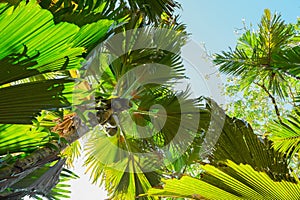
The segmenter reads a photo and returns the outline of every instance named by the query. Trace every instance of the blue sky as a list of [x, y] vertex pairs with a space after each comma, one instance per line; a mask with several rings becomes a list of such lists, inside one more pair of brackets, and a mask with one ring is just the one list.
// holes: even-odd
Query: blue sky
[[234, 47], [237, 36], [233, 33], [235, 29], [243, 27], [242, 23], [242, 19], [245, 19], [248, 26], [252, 22], [255, 26], [259, 21], [265, 8], [269, 8], [272, 12], [276, 11], [281, 14], [283, 19], [287, 22], [295, 23], [300, 15], [300, 1], [294, 0], [240, 0], [229, 0], [225, 1], [221, 0], [180, 0], [183, 10], [181, 12], [181, 21], [187, 25], [188, 29], [192, 34], [193, 39], [199, 42], [204, 42], [208, 50], [215, 54], [223, 50], [227, 50], [229, 46]]
[[[237, 36], [234, 32], [237, 28], [243, 28], [242, 19], [245, 19], [247, 25], [251, 24], [256, 25], [259, 21], [265, 8], [269, 8], [272, 12], [276, 11], [282, 14], [282, 18], [288, 22], [295, 23], [300, 15], [300, 1], [292, 0], [243, 0], [239, 1], [235, 0], [224, 1], [220, 0], [210, 0], [206, 1], [202, 0], [180, 0], [183, 10], [178, 12], [181, 16], [181, 21], [187, 25], [188, 30], [192, 35], [192, 39], [199, 43], [205, 43], [207, 50], [213, 53], [217, 53], [223, 50], [227, 50], [229, 46], [234, 47], [236, 42]], [[96, 186], [91, 186], [88, 180], [88, 175], [84, 175], [84, 169], [79, 167], [82, 162], [80, 159], [79, 162], [76, 166], [80, 168], [74, 171], [83, 178], [72, 182], [72, 200], [82, 200], [80, 199], [98, 200], [105, 199], [107, 194]]]

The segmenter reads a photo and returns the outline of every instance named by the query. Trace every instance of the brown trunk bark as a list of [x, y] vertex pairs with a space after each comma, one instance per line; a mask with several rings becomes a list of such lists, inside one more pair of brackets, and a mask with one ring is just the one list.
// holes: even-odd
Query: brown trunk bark
[[60, 152], [66, 148], [67, 146], [75, 141], [81, 137], [78, 135], [78, 131], [73, 127], [68, 133], [68, 134], [63, 136], [67, 141], [68, 143], [59, 142], [57, 141], [53, 142], [49, 145], [40, 149], [38, 149], [26, 157], [20, 159], [16, 161], [13, 165], [9, 165], [5, 167], [0, 169], [0, 192], [24, 177], [24, 174], [27, 174], [26, 171], [37, 167], [42, 166], [47, 163], [58, 159]]

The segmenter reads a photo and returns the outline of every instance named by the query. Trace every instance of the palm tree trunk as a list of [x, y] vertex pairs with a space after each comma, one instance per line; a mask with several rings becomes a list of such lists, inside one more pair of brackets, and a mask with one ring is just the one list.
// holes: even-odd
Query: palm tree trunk
[[6, 167], [0, 169], [0, 192], [4, 190], [19, 180], [23, 178], [31, 172], [33, 168], [37, 168], [45, 164], [53, 161], [58, 159], [60, 152], [66, 148], [70, 144], [80, 138], [78, 131], [74, 128], [64, 137], [68, 143], [61, 142], [57, 141], [52, 142], [47, 146], [36, 150], [26, 157], [18, 159], [15, 163], [11, 165], [7, 165]]

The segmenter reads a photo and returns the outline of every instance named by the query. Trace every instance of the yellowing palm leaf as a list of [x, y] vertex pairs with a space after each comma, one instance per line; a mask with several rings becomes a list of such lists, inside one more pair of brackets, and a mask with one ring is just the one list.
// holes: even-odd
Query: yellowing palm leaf
[[224, 164], [227, 166], [220, 169], [210, 165], [206, 165], [201, 168], [206, 171], [202, 179], [198, 179], [187, 176], [183, 176], [180, 180], [174, 179], [164, 180], [165, 184], [164, 189], [150, 189], [147, 194], [151, 196], [168, 197], [176, 197], [196, 199], [216, 199], [220, 200], [235, 199], [266, 199], [270, 200], [277, 199], [300, 199], [300, 182], [295, 183], [284, 181], [277, 182], [273, 180], [264, 172], [257, 172], [249, 165], [244, 165], [242, 164], [238, 165], [229, 160]]

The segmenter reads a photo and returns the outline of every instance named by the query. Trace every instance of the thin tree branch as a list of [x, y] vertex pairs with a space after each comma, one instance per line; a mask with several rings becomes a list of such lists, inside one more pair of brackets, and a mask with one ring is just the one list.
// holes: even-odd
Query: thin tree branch
[[296, 100], [294, 95], [292, 89], [288, 83], [287, 87], [288, 85], [289, 92], [292, 98], [292, 104], [295, 108], [296, 105], [295, 100]]
[[280, 122], [281, 123], [282, 123], [282, 119], [281, 118], [279, 109], [277, 104], [276, 101], [275, 97], [273, 97], [273, 96], [268, 90], [265, 86], [264, 84], [260, 84], [256, 82], [254, 82], [254, 83], [263, 89], [268, 95], [272, 102], [274, 106], [275, 111], [278, 119]]

